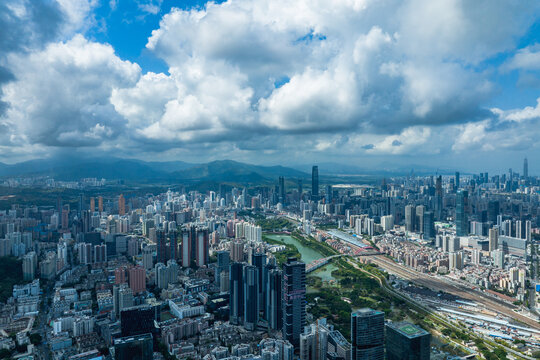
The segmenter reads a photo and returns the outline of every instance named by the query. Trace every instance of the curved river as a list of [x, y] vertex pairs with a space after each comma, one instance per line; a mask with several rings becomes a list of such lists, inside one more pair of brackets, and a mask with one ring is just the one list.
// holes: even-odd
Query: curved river
[[[293, 245], [297, 248], [301, 255], [301, 260], [307, 264], [315, 260], [326, 257], [325, 256], [313, 249], [304, 245], [294, 238], [288, 235], [284, 234], [264, 234], [270, 239]], [[333, 270], [338, 268], [333, 264], [331, 263], [321, 268], [316, 270], [308, 275], [309, 276], [313, 275], [319, 277], [324, 281], [329, 281], [334, 279], [331, 274]]]

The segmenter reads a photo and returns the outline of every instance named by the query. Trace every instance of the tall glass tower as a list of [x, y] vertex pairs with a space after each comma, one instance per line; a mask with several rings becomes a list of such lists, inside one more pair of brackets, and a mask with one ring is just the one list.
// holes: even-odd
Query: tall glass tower
[[352, 347], [351, 360], [384, 360], [384, 314], [383, 312], [367, 308], [362, 308], [351, 314], [351, 343]]
[[468, 198], [468, 191], [464, 190], [459, 190], [457, 194], [456, 201], [456, 214], [455, 218], [456, 228], [456, 236], [468, 236], [468, 218], [465, 209], [467, 204]]
[[282, 281], [283, 297], [282, 303], [283, 319], [282, 335], [284, 339], [289, 341], [295, 348], [299, 347], [300, 336], [306, 324], [306, 282], [305, 263], [299, 261], [295, 258], [291, 256], [283, 266], [283, 277]]
[[318, 166], [313, 166], [312, 169], [312, 199], [316, 201], [319, 197], [319, 179]]

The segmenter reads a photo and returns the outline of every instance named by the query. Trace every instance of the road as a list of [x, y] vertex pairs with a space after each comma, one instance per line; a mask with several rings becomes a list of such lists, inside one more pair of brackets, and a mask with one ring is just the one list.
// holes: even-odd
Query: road
[[453, 282], [446, 282], [429, 275], [422, 273], [416, 271], [398, 264], [382, 255], [369, 257], [369, 260], [383, 269], [404, 279], [409, 280], [416, 284], [423, 286], [435, 291], [441, 291], [461, 297], [461, 298], [473, 301], [483, 305], [488, 309], [493, 310], [509, 317], [517, 320], [535, 329], [540, 330], [540, 323], [532, 319], [515, 312], [516, 307], [505, 302], [489, 296], [480, 291], [477, 291], [460, 284]]
[[[429, 314], [445, 325], [449, 328], [456, 328], [456, 326], [450, 323], [444, 318], [431, 309], [419, 303], [411, 298], [396, 291], [386, 282], [386, 280], [372, 274], [358, 266], [353, 260], [348, 262], [357, 269], [377, 280], [383, 289], [397, 297]], [[493, 350], [494, 345], [502, 347], [508, 352], [514, 355], [518, 358], [522, 358], [528, 360], [535, 360], [535, 359], [502, 344], [496, 344], [492, 345], [489, 341], [483, 341], [490, 350]], [[475, 351], [453, 340], [449, 337], [443, 335], [444, 338], [467, 352], [474, 354]], [[469, 335], [476, 335], [478, 334], [473, 334], [467, 329], [460, 328], [460, 330], [469, 333]]]

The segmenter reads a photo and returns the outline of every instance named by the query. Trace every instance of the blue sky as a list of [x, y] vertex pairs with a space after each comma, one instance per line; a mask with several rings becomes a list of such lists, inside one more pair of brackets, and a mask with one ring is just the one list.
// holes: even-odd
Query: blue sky
[[346, 163], [360, 167], [423, 165], [471, 171], [502, 171], [528, 157], [532, 174], [540, 158], [538, 140], [540, 125], [540, 3], [534, 1], [512, 2], [503, 1], [361, 0], [241, 0], [222, 2], [151, 0], [9, 0], [0, 6], [0, 27], [11, 30], [0, 35], [0, 141], [0, 161], [9, 163], [67, 152], [96, 155], [199, 162], [226, 158], [254, 163], [295, 165], [319, 161]]

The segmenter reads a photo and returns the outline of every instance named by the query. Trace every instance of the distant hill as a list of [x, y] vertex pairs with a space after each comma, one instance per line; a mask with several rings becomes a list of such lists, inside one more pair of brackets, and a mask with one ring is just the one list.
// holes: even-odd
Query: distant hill
[[202, 181], [217, 182], [255, 183], [275, 181], [279, 176], [291, 178], [308, 178], [308, 174], [294, 169], [280, 166], [262, 166], [243, 163], [230, 160], [215, 161], [203, 164], [193, 164], [180, 161], [158, 162], [147, 162], [139, 160], [112, 158], [99, 159], [85, 158], [56, 158], [52, 159], [35, 160], [9, 165], [0, 163], [0, 177], [31, 176], [47, 176], [60, 180], [67, 181], [90, 177], [110, 179], [120, 179], [128, 181], [141, 182], [198, 182]]

